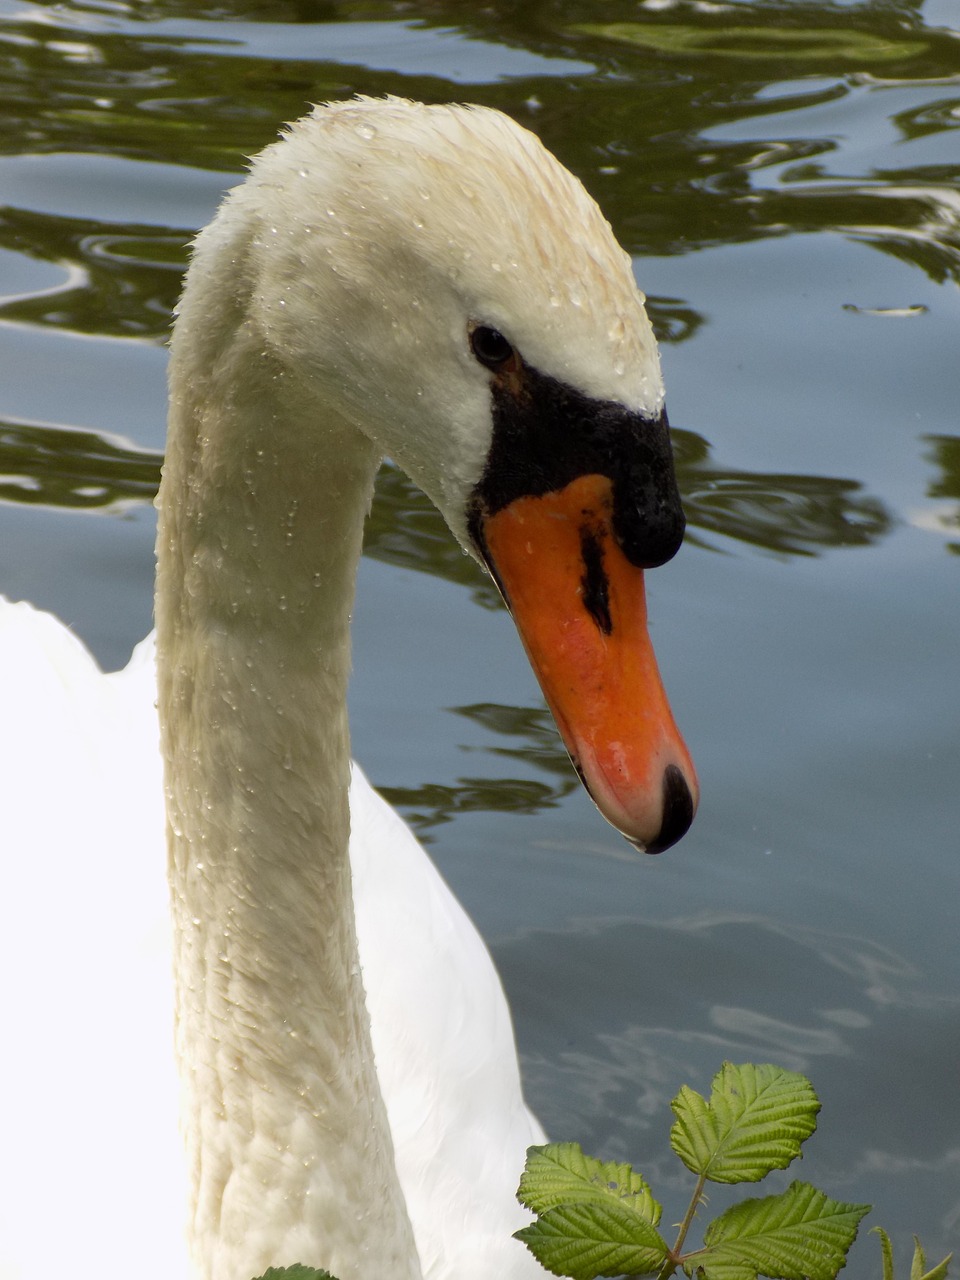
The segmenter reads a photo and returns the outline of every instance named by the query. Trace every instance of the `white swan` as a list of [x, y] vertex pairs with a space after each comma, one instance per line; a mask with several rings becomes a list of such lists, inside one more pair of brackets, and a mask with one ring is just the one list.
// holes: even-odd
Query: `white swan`
[[[645, 631], [640, 568], [672, 555], [682, 535], [654, 340], [626, 257], [584, 189], [530, 135], [495, 111], [364, 99], [320, 108], [262, 154], [197, 243], [172, 343], [170, 427], [158, 532], [157, 657], [166, 794], [181, 1125], [186, 1140], [189, 1266], [204, 1280], [245, 1280], [269, 1265], [310, 1262], [349, 1280], [382, 1275], [446, 1280], [543, 1274], [509, 1234], [524, 1218], [512, 1199], [526, 1145], [541, 1135], [523, 1105], [508, 1010], [484, 946], [403, 823], [355, 774], [348, 809], [347, 634], [362, 525], [380, 455], [390, 453], [432, 497], [463, 544], [495, 573], [579, 771], [604, 813], [640, 847], [663, 848], [686, 830], [696, 803], [696, 778], [666, 705]], [[106, 678], [60, 624], [22, 605], [1, 609], [5, 1016], [0, 1277], [11, 1280], [66, 1266], [72, 1275], [180, 1277], [189, 1269], [176, 1223], [181, 1211], [164, 935], [159, 777], [149, 651]]]

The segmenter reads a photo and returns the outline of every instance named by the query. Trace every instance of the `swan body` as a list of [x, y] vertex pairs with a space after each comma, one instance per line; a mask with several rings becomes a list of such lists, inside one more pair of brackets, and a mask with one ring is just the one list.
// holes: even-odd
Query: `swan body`
[[[178, 1089], [172, 1049], [173, 1004], [153, 643], [145, 640], [124, 670], [105, 676], [79, 640], [48, 613], [0, 600], [0, 651], [4, 733], [0, 737], [6, 918], [0, 937], [0, 971], [4, 973], [3, 1158], [0, 1167], [0, 1278], [34, 1277], [60, 1259], [82, 1278], [126, 1275], [131, 1257], [148, 1280], [184, 1280], [189, 1271], [183, 1228], [186, 1187], [178, 1122]], [[526, 1146], [543, 1140], [542, 1131], [522, 1102], [509, 1012], [485, 944], [410, 831], [354, 766], [351, 778], [351, 858], [357, 931], [379, 1077], [396, 1143], [398, 1165], [427, 1274], [447, 1275], [445, 1259], [454, 1258], [463, 1275], [482, 1274], [474, 1251], [485, 1243], [488, 1262], [504, 1276], [542, 1274], [509, 1234], [526, 1219], [512, 1196]], [[474, 1200], [486, 1207], [479, 1243], [463, 1213]]]
[[[0, 1278], [30, 1276], [50, 1260], [42, 1222], [55, 1222], [71, 1269], [111, 1276], [135, 1257], [138, 1273], [234, 1280], [301, 1260], [340, 1277], [527, 1278], [543, 1273], [510, 1234], [524, 1219], [512, 1198], [526, 1146], [543, 1138], [523, 1103], [508, 1011], [484, 944], [403, 824], [350, 765], [345, 706], [353, 580], [376, 468], [389, 452], [434, 499], [456, 535], [497, 577], [580, 772], [604, 813], [641, 847], [662, 848], [683, 833], [697, 799], [692, 767], [667, 711], [643, 627], [642, 568], [673, 554], [682, 528], [670, 464], [657, 351], [628, 262], [592, 200], [533, 137], [494, 111], [362, 99], [318, 109], [262, 155], [197, 242], [172, 342], [168, 449], [159, 506], [156, 659], [160, 741], [153, 704], [153, 652], [139, 650], [124, 673], [104, 677], [72, 636], [25, 605], [0, 609], [12, 733], [3, 764], [16, 843], [14, 898], [31, 924], [27, 978], [11, 1005], [21, 1054], [4, 1074], [6, 1095], [40, 1102], [17, 1112], [8, 1234], [0, 1240]], [[557, 564], [569, 597], [539, 586], [543, 561]], [[172, 935], [163, 922], [163, 802]], [[187, 1160], [175, 1148], [177, 1104]], [[187, 1203], [186, 1254], [176, 1226]], [[166, 1043], [172, 1022], [179, 1087]], [[15, 948], [4, 971], [24, 966]], [[39, 793], [30, 774], [43, 761]]]

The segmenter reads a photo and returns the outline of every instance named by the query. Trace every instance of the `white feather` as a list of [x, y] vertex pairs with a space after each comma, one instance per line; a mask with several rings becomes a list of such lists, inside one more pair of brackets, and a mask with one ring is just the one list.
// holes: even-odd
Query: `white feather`
[[[48, 613], [0, 599], [0, 700], [4, 905], [0, 941], [5, 1033], [1, 1074], [4, 1103], [0, 1213], [0, 1278], [22, 1280], [61, 1265], [85, 1280], [135, 1273], [146, 1280], [177, 1280], [189, 1273], [183, 1226], [186, 1190], [178, 1123], [163, 813], [152, 638], [140, 645], [125, 670], [104, 676], [80, 641]], [[396, 1149], [397, 1161], [426, 1276], [543, 1274], [509, 1235], [528, 1218], [512, 1198], [526, 1146], [545, 1139], [522, 1102], [509, 1012], [488, 952], [468, 917], [405, 824], [354, 766], [351, 788], [351, 859], [359, 946], [377, 1063]]]

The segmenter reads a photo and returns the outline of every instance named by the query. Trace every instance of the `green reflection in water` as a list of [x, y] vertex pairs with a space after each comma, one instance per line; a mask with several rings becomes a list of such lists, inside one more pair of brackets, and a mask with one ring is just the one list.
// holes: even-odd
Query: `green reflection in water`
[[505, 738], [518, 740], [523, 746], [499, 747], [490, 748], [490, 753], [502, 757], [523, 759], [545, 771], [557, 774], [564, 781], [557, 793], [563, 795], [578, 783], [567, 779], [571, 771], [565, 752], [559, 745], [559, 737], [553, 717], [546, 708], [525, 708], [493, 703], [480, 703], [453, 709], [459, 714], [489, 731]]
[[879, 499], [862, 493], [862, 486], [855, 480], [817, 476], [757, 473], [721, 467], [711, 461], [709, 444], [694, 432], [673, 429], [674, 445], [688, 523], [688, 538], [698, 545], [716, 545], [703, 535], [712, 534], [742, 542], [782, 555], [812, 556], [826, 549], [871, 545], [890, 530], [892, 519]]
[[507, 739], [512, 745], [481, 748], [484, 753], [519, 762], [552, 776], [550, 783], [512, 777], [508, 779], [461, 777], [451, 787], [430, 783], [417, 787], [380, 788], [390, 803], [403, 810], [405, 819], [413, 825], [421, 839], [428, 842], [430, 830], [449, 821], [459, 813], [478, 810], [531, 813], [555, 807], [580, 784], [548, 710], [544, 707], [529, 708], [487, 703], [449, 709], [501, 738]]
[[93, 432], [0, 420], [0, 500], [25, 504], [76, 510], [106, 510], [133, 502], [152, 502], [160, 480], [161, 455], [134, 449]]
[[103, 336], [152, 338], [165, 342], [169, 334], [172, 311], [178, 297], [193, 232], [72, 218], [0, 206], [0, 245], [30, 257], [34, 261], [51, 263], [64, 271], [63, 285], [16, 297], [0, 303], [0, 320]]
[[[16, 55], [0, 61], [0, 154], [91, 153], [241, 174], [247, 157], [275, 137], [278, 122], [299, 116], [309, 102], [361, 92], [396, 92], [433, 101], [465, 96], [505, 110], [539, 133], [597, 195], [626, 248], [638, 254], [666, 254], [797, 230], [851, 228], [881, 249], [902, 253], [939, 281], [957, 262], [934, 248], [956, 183], [956, 167], [829, 180], [815, 163], [839, 144], [829, 133], [805, 138], [801, 109], [847, 96], [871, 71], [884, 86], [956, 76], [956, 40], [950, 33], [924, 27], [917, 3], [896, 3], [842, 10], [825, 3], [757, 3], [749, 5], [749, 23], [731, 25], [730, 14], [699, 13], [683, 24], [636, 20], [636, 4], [609, 0], [602, 24], [585, 22], [584, 6], [560, 0], [530, 8], [499, 4], [469, 10], [451, 2], [418, 5], [356, 0], [329, 11], [296, 4], [152, 5], [96, 21], [78, 31], [76, 6], [31, 5], [0, 26]], [[540, 76], [460, 87], [437, 76], [395, 73], [325, 60], [324, 17], [455, 31], [545, 57], [592, 62], [596, 72], [573, 77]], [[197, 19], [209, 19], [209, 39], [217, 39], [224, 20], [308, 24], [303, 61], [258, 56], [254, 39], [207, 54], [196, 33]], [[940, 102], [902, 111], [894, 119], [907, 137], [956, 128], [955, 100], [947, 93]], [[709, 135], [718, 125], [757, 117], [757, 139], [724, 143]], [[793, 160], [797, 164], [772, 190], [757, 189], [751, 174]], [[764, 120], [796, 115], [796, 135], [765, 137]], [[72, 234], [140, 237], [141, 227], [81, 228]], [[152, 308], [135, 319], [141, 333], [166, 331]], [[37, 236], [17, 239], [22, 223], [0, 231], [0, 246], [36, 243]], [[172, 289], [155, 280], [144, 288], [146, 298], [166, 298]], [[57, 261], [98, 268], [75, 248]], [[152, 243], [138, 259], [144, 268], [159, 261]], [[176, 22], [189, 19], [191, 35], [177, 35]], [[929, 246], [910, 253], [915, 232]], [[919, 179], [929, 192], [928, 202], [916, 197]], [[100, 315], [108, 333], [114, 323], [107, 308]], [[168, 229], [182, 243], [189, 231]]]
[[887, 39], [853, 28], [784, 28], [754, 25], [684, 25], [647, 22], [622, 22], [601, 24], [576, 24], [570, 29], [576, 33], [656, 49], [670, 53], [685, 53], [743, 59], [785, 59], [806, 62], [874, 63], [911, 58], [927, 50], [927, 41], [916, 39]]
[[[928, 493], [931, 498], [947, 500], [947, 504], [936, 514], [937, 525], [950, 537], [955, 535], [960, 539], [960, 436], [939, 435], [927, 437], [930, 449], [927, 455], [930, 461], [940, 469], [941, 477], [929, 486]], [[960, 556], [960, 541], [948, 541], [947, 550]]]
[[[571, 780], [566, 788], [554, 788], [532, 779], [459, 777], [453, 785], [426, 783], [419, 787], [393, 787], [380, 785], [378, 789], [387, 801], [401, 812], [423, 843], [431, 843], [430, 830], [450, 821], [459, 814], [471, 812], [506, 812], [532, 814], [556, 807], [562, 797], [579, 784], [570, 766]], [[562, 751], [558, 738], [557, 752], [558, 762]]]

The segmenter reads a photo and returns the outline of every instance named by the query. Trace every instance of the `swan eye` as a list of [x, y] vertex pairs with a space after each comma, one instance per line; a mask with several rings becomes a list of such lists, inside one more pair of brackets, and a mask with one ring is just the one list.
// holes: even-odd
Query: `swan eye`
[[516, 354], [512, 345], [498, 330], [487, 326], [478, 326], [470, 333], [470, 341], [473, 352], [479, 362], [494, 371], [500, 371], [510, 362], [516, 359]]

